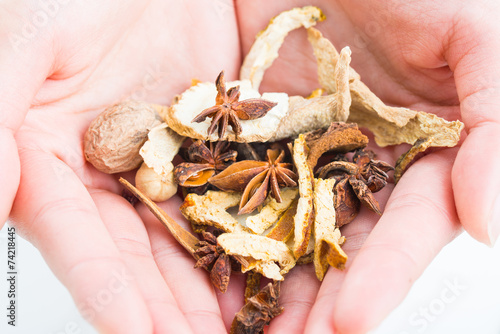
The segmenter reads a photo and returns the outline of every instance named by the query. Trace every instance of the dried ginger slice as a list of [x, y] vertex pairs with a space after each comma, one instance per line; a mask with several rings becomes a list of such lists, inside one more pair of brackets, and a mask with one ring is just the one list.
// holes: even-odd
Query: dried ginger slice
[[185, 139], [184, 137], [179, 135], [168, 127], [166, 123], [162, 123], [162, 124], [152, 129], [148, 134], [148, 139], [142, 147], [139, 152], [147, 166], [151, 168], [160, 176], [168, 176], [172, 171], [173, 167], [171, 163]]
[[227, 212], [227, 209], [238, 205], [241, 198], [241, 193], [234, 193], [218, 191], [208, 191], [203, 195], [199, 195], [192, 193], [188, 194], [180, 208], [180, 210], [184, 217], [193, 223], [200, 225], [206, 225], [213, 226], [226, 232], [249, 232], [249, 230], [240, 224], [231, 214]]
[[250, 81], [246, 80], [226, 82], [227, 89], [236, 86], [240, 86], [240, 101], [252, 98], [259, 98], [278, 103], [263, 117], [251, 120], [245, 120], [241, 122], [242, 131], [237, 137], [231, 127], [228, 128], [223, 138], [219, 138], [217, 132], [212, 133], [209, 137], [207, 131], [213, 119], [209, 117], [202, 122], [198, 123], [192, 121], [200, 112], [207, 108], [214, 106], [216, 102], [217, 91], [214, 83], [208, 82], [204, 82], [191, 87], [180, 95], [175, 98], [173, 103], [169, 109], [168, 114], [165, 120], [171, 128], [181, 135], [192, 138], [212, 141], [223, 140], [241, 142], [268, 141], [275, 132], [281, 120], [288, 113], [288, 95], [285, 93], [264, 93], [261, 95], [257, 90], [252, 88]]
[[293, 254], [285, 243], [280, 241], [257, 235], [245, 233], [225, 233], [220, 235], [217, 239], [218, 244], [223, 248], [226, 254], [244, 257], [249, 262], [249, 266], [242, 265], [242, 271], [246, 272], [250, 270], [254, 270], [271, 279], [278, 280], [283, 280], [283, 276], [291, 269], [295, 266], [295, 260]]
[[[376, 143], [380, 146], [394, 145], [404, 143], [415, 144], [418, 139], [432, 139], [429, 146], [444, 146], [451, 147], [456, 145], [460, 137], [460, 133], [463, 128], [463, 123], [459, 121], [450, 122], [431, 114], [406, 108], [386, 106], [360, 79], [360, 75], [350, 67], [350, 90], [352, 101], [348, 121], [356, 123], [361, 127], [366, 127], [374, 133]], [[336, 92], [336, 86], [332, 79], [334, 72], [334, 68], [339, 59], [339, 55], [332, 43], [328, 40], [316, 29], [311, 27], [308, 31], [308, 38], [312, 46], [318, 62], [318, 75], [321, 86], [330, 94]], [[421, 145], [419, 149], [424, 150], [426, 145]]]
[[294, 142], [293, 149], [293, 158], [299, 178], [298, 180], [300, 197], [297, 206], [297, 211], [294, 218], [294, 240], [293, 251], [295, 258], [299, 258], [306, 253], [311, 235], [312, 222], [310, 217], [313, 213], [313, 174], [307, 162], [307, 148], [304, 135], [301, 134]]
[[335, 211], [333, 197], [334, 197], [333, 190], [336, 180], [334, 179], [315, 179], [314, 197], [315, 217], [314, 228], [315, 238], [314, 265], [317, 278], [322, 281], [329, 265], [339, 269], [343, 269], [347, 260], [347, 256], [340, 246], [344, 239], [341, 235], [339, 228], [335, 225]]
[[289, 109], [287, 115], [281, 121], [272, 140], [278, 140], [316, 129], [327, 127], [331, 122], [345, 121], [348, 119], [351, 102], [351, 97], [349, 87], [349, 68], [351, 51], [349, 47], [345, 47], [341, 52], [339, 60], [334, 69], [334, 74], [333, 81], [336, 89], [335, 93], [329, 95], [310, 98], [306, 98], [299, 96], [291, 96], [289, 99]]
[[306, 6], [302, 8], [295, 8], [281, 13], [272, 19], [267, 27], [256, 36], [256, 40], [245, 58], [240, 71], [240, 77], [242, 80], [246, 79], [250, 80], [254, 89], [258, 90], [265, 71], [271, 66], [275, 59], [279, 56], [278, 51], [289, 32], [303, 26], [308, 28], [325, 19], [325, 16], [319, 8], [312, 6]]
[[278, 203], [274, 198], [271, 198], [258, 214], [253, 215], [248, 217], [245, 222], [247, 227], [257, 234], [261, 234], [267, 229], [273, 225], [279, 218], [284, 211], [292, 204], [293, 200], [297, 197], [298, 193], [298, 188], [286, 188], [281, 191], [282, 202]]

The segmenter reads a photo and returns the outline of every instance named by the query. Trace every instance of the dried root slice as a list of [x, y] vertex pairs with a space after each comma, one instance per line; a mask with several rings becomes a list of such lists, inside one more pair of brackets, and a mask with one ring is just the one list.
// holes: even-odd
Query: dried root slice
[[296, 260], [306, 253], [311, 235], [312, 223], [311, 216], [313, 213], [313, 178], [312, 171], [307, 162], [307, 147], [304, 135], [299, 135], [298, 139], [295, 139], [293, 147], [293, 157], [299, 178], [299, 191], [300, 197], [298, 201], [296, 214], [294, 218], [294, 241], [293, 252]]
[[250, 80], [254, 89], [258, 90], [265, 71], [271, 66], [273, 62], [278, 56], [278, 51], [289, 32], [303, 26], [307, 28], [326, 18], [319, 8], [311, 6], [307, 6], [302, 8], [296, 8], [281, 13], [272, 19], [267, 28], [258, 34], [255, 41], [245, 59], [240, 71], [240, 78], [243, 80], [247, 79]]
[[243, 257], [248, 261], [248, 265], [242, 265], [242, 271], [246, 272], [250, 270], [254, 270], [271, 279], [278, 280], [283, 280], [283, 276], [295, 266], [295, 260], [292, 253], [284, 242], [278, 241], [262, 236], [245, 233], [224, 233], [217, 238], [218, 243], [228, 255], [234, 255]]
[[396, 184], [403, 174], [419, 153], [424, 152], [427, 148], [431, 146], [433, 139], [429, 138], [430, 139], [420, 139], [416, 141], [413, 145], [406, 153], [401, 155], [396, 163], [396, 166], [394, 172], [394, 177]]
[[278, 203], [274, 198], [271, 198], [259, 213], [251, 216], [246, 219], [246, 226], [250, 229], [257, 234], [261, 234], [267, 229], [272, 226], [292, 203], [298, 194], [298, 188], [286, 188], [281, 191], [282, 202]]
[[236, 315], [231, 325], [230, 334], [259, 334], [264, 332], [264, 327], [269, 324], [272, 319], [282, 313], [283, 307], [279, 307], [280, 282], [273, 282], [275, 283], [270, 283], [247, 301], [247, 302]]
[[163, 123], [150, 131], [148, 135], [148, 139], [144, 144], [140, 150], [140, 154], [148, 167], [152, 168], [159, 175], [164, 177], [168, 175], [172, 172], [171, 163], [174, 157], [183, 143], [185, 138], [168, 128], [167, 124]]
[[368, 138], [364, 135], [359, 130], [356, 124], [338, 123], [332, 123], [327, 130], [321, 129], [304, 134], [309, 151], [307, 161], [312, 170], [314, 169], [319, 158], [326, 152], [339, 153], [345, 153], [363, 148], [368, 144]]
[[249, 120], [245, 120], [241, 122], [242, 132], [237, 137], [232, 128], [228, 128], [223, 138], [219, 138], [217, 133], [215, 132], [208, 136], [207, 131], [213, 119], [208, 118], [199, 123], [191, 122], [201, 111], [213, 106], [216, 100], [217, 92], [215, 84], [210, 82], [200, 83], [190, 88], [175, 99], [165, 120], [172, 129], [181, 135], [196, 139], [200, 139], [213, 141], [222, 140], [244, 142], [266, 141], [270, 139], [275, 132], [281, 120], [288, 111], [288, 95], [284, 93], [269, 93], [259, 94], [259, 92], [251, 87], [250, 81], [246, 80], [240, 81], [226, 82], [227, 88], [240, 85], [240, 101], [251, 98], [260, 98], [277, 103], [277, 105], [267, 112], [265, 116], [257, 119]]
[[[430, 140], [429, 146], [444, 146], [451, 147], [457, 144], [464, 124], [459, 121], [449, 122], [432, 114], [408, 109], [386, 106], [360, 79], [360, 75], [350, 68], [350, 90], [352, 101], [348, 121], [356, 123], [361, 127], [366, 127], [374, 133], [376, 143], [380, 146], [395, 145], [403, 143], [415, 144], [419, 139]], [[332, 79], [335, 74], [334, 68], [339, 60], [339, 55], [334, 46], [315, 28], [308, 28], [308, 36], [318, 61], [318, 75], [320, 83], [327, 93], [331, 94], [336, 92], [336, 86]]]
[[276, 224], [266, 236], [267, 237], [276, 240], [286, 242], [293, 236], [294, 230], [294, 217], [297, 210], [298, 198], [295, 198], [283, 214]]
[[351, 97], [349, 89], [349, 68], [351, 50], [346, 47], [341, 51], [340, 58], [336, 65], [333, 78], [336, 88], [336, 92], [326, 96], [321, 96], [310, 98], [304, 98], [300, 96], [291, 96], [289, 100], [289, 110], [286, 116], [282, 120], [272, 140], [277, 140], [298, 135], [298, 134], [317, 129], [325, 128], [333, 122], [346, 121], [348, 117], [351, 101]]
[[343, 241], [340, 231], [336, 226], [335, 221], [335, 211], [333, 197], [333, 188], [335, 184], [335, 179], [315, 179], [314, 199], [315, 213], [314, 231], [315, 235], [314, 265], [317, 278], [322, 281], [329, 265], [336, 268], [343, 269], [347, 260], [347, 256], [340, 246]]
[[208, 191], [203, 195], [199, 195], [192, 193], [187, 195], [180, 209], [185, 218], [198, 225], [204, 225], [213, 226], [226, 232], [251, 232], [239, 223], [231, 214], [227, 212], [227, 209], [238, 205], [241, 197], [241, 193], [233, 193], [218, 191]]

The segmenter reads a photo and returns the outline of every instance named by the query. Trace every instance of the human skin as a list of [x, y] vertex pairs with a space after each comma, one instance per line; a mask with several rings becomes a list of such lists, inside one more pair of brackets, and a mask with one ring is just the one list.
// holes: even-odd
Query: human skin
[[[500, 170], [499, 156], [492, 154], [500, 143], [499, 84], [500, 65], [495, 58], [500, 50], [500, 42], [494, 39], [500, 29], [496, 17], [500, 10], [493, 2], [425, 1], [235, 1], [169, 1], [144, 1], [70, 2], [60, 6], [33, 36], [15, 44], [13, 34], [22, 35], [23, 25], [42, 9], [39, 1], [7, 2], [0, 5], [0, 143], [0, 189], [0, 222], [10, 216], [16, 229], [38, 248], [53, 271], [70, 292], [82, 312], [99, 331], [115, 333], [224, 332], [241, 304], [244, 277], [235, 275], [226, 294], [215, 293], [205, 272], [192, 270], [193, 260], [141, 205], [136, 210], [120, 196], [122, 190], [115, 177], [99, 173], [84, 160], [81, 141], [88, 124], [105, 107], [128, 97], [164, 104], [188, 87], [192, 77], [211, 82], [222, 68], [229, 79], [237, 77], [242, 55], [247, 52], [256, 33], [266, 25], [270, 17], [292, 7], [313, 4], [322, 8], [328, 19], [317, 27], [339, 48], [349, 44], [353, 52], [352, 66], [360, 73], [364, 82], [387, 103], [434, 113], [449, 120], [461, 119], [467, 127], [460, 148], [434, 150], [414, 164], [395, 188], [391, 185], [376, 195], [385, 209], [382, 218], [363, 209], [356, 221], [343, 228], [349, 260], [346, 271], [330, 270], [320, 285], [310, 265], [293, 269], [283, 284], [281, 301], [287, 310], [270, 324], [269, 333], [335, 332], [363, 333], [377, 325], [405, 296], [409, 288], [443, 246], [450, 242], [464, 227], [474, 238], [491, 245], [498, 234], [491, 226], [500, 219], [492, 214], [500, 183], [496, 171]], [[317, 86], [314, 60], [303, 31], [292, 33], [280, 52], [280, 58], [266, 74], [261, 89], [305, 95]], [[106, 307], [94, 304], [96, 297], [124, 270], [131, 278]], [[161, 205], [176, 220], [183, 222], [178, 210], [180, 199], [174, 198]], [[400, 150], [392, 148], [376, 149], [382, 159], [394, 162]]]

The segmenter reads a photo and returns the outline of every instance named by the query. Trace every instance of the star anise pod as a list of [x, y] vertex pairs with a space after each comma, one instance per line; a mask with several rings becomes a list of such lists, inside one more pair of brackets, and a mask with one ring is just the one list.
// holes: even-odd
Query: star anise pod
[[269, 283], [254, 296], [250, 298], [240, 311], [236, 314], [231, 327], [230, 334], [258, 334], [263, 333], [264, 326], [268, 325], [272, 319], [282, 313], [284, 308], [279, 305], [280, 284], [279, 280], [273, 284]]
[[181, 163], [174, 168], [174, 178], [177, 183], [184, 187], [198, 187], [207, 184], [208, 179], [214, 175], [217, 172], [225, 169], [228, 165], [236, 160], [237, 152], [233, 150], [226, 151], [230, 144], [222, 141], [215, 144], [210, 141], [208, 148], [204, 141], [200, 140], [196, 140], [188, 149], [188, 155], [190, 162], [185, 162]]
[[191, 121], [200, 123], [208, 117], [212, 118], [212, 122], [208, 129], [208, 136], [210, 136], [218, 126], [218, 135], [221, 140], [223, 137], [229, 124], [237, 136], [243, 131], [239, 120], [247, 120], [256, 119], [262, 117], [277, 104], [277, 103], [258, 98], [254, 98], [238, 101], [240, 96], [240, 86], [233, 87], [226, 91], [226, 87], [224, 77], [224, 70], [217, 76], [216, 83], [217, 93], [215, 106], [213, 106], [204, 110]]
[[239, 207], [239, 214], [243, 214], [250, 213], [263, 203], [269, 194], [279, 203], [281, 203], [280, 187], [291, 187], [297, 185], [298, 175], [292, 170], [293, 166], [291, 163], [286, 163], [282, 162], [285, 157], [285, 151], [281, 149], [267, 149], [267, 161], [244, 160], [233, 164], [220, 173], [210, 178], [209, 183], [224, 191], [236, 191], [243, 192]]
[[334, 202], [337, 216], [336, 218], [338, 227], [344, 225], [352, 221], [358, 213], [360, 208], [360, 203], [362, 203], [377, 214], [381, 214], [380, 205], [372, 194], [382, 189], [387, 183], [388, 176], [386, 172], [394, 169], [388, 163], [374, 159], [374, 153], [365, 149], [356, 151], [353, 157], [354, 162], [344, 161], [334, 161], [322, 167], [318, 171], [318, 178], [336, 178], [335, 190], [336, 196]]
[[196, 249], [195, 253], [199, 258], [195, 265], [195, 269], [201, 267], [210, 272], [210, 277], [213, 285], [223, 293], [226, 291], [229, 283], [231, 272], [231, 259], [217, 243], [217, 239], [216, 236], [209, 232], [202, 232], [203, 241], [201, 241], [196, 245], [200, 248]]

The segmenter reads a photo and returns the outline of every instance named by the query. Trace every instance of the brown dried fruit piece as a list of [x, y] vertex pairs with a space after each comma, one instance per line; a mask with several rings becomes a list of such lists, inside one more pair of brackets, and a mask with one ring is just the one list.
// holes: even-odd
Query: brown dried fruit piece
[[230, 280], [231, 270], [231, 265], [230, 258], [218, 244], [217, 239], [211, 232], [202, 232], [202, 236], [204, 240], [199, 242], [196, 246], [198, 247], [195, 252], [195, 253], [199, 258], [195, 265], [195, 269], [201, 267], [209, 271], [212, 284], [223, 293], [226, 292]]
[[275, 283], [270, 283], [256, 294], [255, 296], [251, 297], [243, 307], [236, 315], [231, 326], [230, 334], [262, 334], [265, 326], [269, 324], [272, 319], [283, 312], [283, 307], [279, 306], [280, 282], [273, 282]]
[[216, 143], [210, 142], [208, 148], [206, 143], [200, 140], [196, 140], [188, 149], [189, 162], [184, 162], [177, 165], [174, 169], [174, 174], [175, 180], [180, 186], [187, 187], [198, 187], [207, 184], [209, 178], [213, 176], [217, 172], [225, 169], [231, 163], [236, 160], [237, 152], [232, 150], [227, 151], [230, 143], [220, 141]]
[[127, 101], [112, 106], [108, 108], [92, 121], [84, 137], [84, 153], [86, 158], [94, 167], [100, 171], [108, 174], [129, 171], [139, 167], [142, 162], [142, 158], [139, 154], [139, 150], [147, 139], [147, 136], [150, 130], [161, 123], [161, 119], [153, 105], [144, 102], [134, 101]]
[[353, 124], [334, 122], [329, 127], [327, 130], [321, 129], [306, 133], [304, 135], [309, 151], [307, 158], [307, 161], [312, 170], [314, 169], [319, 158], [326, 152], [335, 153], [347, 153], [365, 147], [368, 143], [368, 138], [359, 131], [358, 126]]

